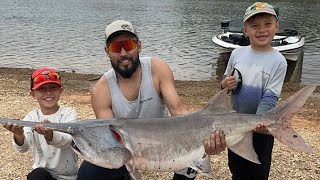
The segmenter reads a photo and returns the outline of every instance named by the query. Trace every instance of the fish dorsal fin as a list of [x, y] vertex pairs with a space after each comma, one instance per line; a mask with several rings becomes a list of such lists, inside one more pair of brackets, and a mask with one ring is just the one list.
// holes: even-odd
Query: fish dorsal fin
[[227, 96], [228, 90], [226, 87], [224, 90], [222, 90], [219, 92], [213, 97], [212, 97], [204, 108], [203, 111], [206, 111], [206, 113], [228, 113], [230, 109], [228, 106]]

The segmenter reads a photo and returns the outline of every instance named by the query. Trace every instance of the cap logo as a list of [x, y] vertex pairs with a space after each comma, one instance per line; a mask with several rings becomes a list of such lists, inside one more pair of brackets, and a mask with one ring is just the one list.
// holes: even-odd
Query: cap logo
[[257, 4], [250, 9], [252, 10], [258, 10], [266, 8], [266, 4], [262, 3], [259, 3]]
[[45, 71], [41, 72], [41, 74], [49, 74], [51, 72], [49, 71]]
[[120, 26], [122, 27], [121, 28], [124, 30], [132, 31], [132, 29], [130, 25], [128, 24], [124, 24]]

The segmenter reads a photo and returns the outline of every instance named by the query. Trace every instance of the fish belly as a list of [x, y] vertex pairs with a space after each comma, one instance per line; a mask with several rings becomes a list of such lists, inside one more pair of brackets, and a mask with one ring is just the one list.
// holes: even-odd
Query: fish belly
[[201, 146], [195, 149], [190, 149], [188, 152], [184, 151], [179, 151], [182, 153], [178, 153], [174, 151], [170, 152], [172, 153], [165, 152], [159, 155], [160, 156], [155, 156], [155, 154], [145, 155], [136, 155], [138, 156], [133, 155], [133, 159], [134, 167], [137, 169], [144, 171], [171, 171], [180, 170], [193, 165], [199, 160], [203, 158], [204, 154], [204, 150], [203, 146]]

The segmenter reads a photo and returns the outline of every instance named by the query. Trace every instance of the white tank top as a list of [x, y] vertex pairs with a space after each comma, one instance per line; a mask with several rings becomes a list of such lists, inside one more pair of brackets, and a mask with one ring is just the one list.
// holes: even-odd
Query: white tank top
[[115, 118], [150, 118], [165, 117], [169, 114], [166, 106], [160, 98], [155, 90], [152, 78], [151, 69], [151, 57], [140, 57], [142, 72], [142, 77], [140, 89], [138, 97], [136, 100], [132, 101], [127, 100], [121, 91], [117, 83], [116, 75], [114, 69], [110, 69], [109, 71], [104, 74], [108, 82], [112, 100], [112, 108], [113, 114]]

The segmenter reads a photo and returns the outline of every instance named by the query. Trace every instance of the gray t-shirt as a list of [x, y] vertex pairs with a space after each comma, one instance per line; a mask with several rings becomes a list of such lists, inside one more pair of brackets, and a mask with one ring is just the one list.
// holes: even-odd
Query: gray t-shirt
[[140, 57], [141, 64], [142, 70], [142, 77], [140, 89], [138, 97], [136, 100], [132, 101], [127, 100], [121, 91], [117, 83], [116, 75], [114, 69], [110, 70], [104, 74], [108, 82], [112, 100], [112, 110], [115, 118], [153, 118], [164, 117], [168, 115], [168, 111], [166, 106], [157, 93], [154, 87], [151, 71], [151, 57]]

